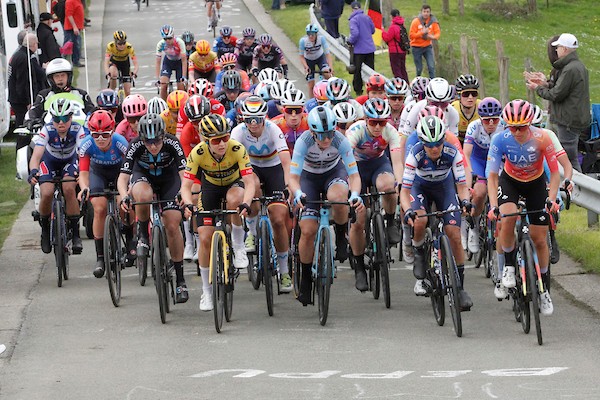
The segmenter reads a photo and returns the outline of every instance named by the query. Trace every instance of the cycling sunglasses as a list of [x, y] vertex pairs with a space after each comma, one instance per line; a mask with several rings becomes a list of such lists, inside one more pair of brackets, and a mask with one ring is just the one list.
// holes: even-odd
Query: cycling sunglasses
[[124, 41], [117, 41], [116, 44], [119, 45], [124, 45], [128, 42]]
[[101, 137], [105, 139], [111, 138], [112, 132], [108, 131], [105, 132], [91, 132], [91, 136], [95, 139]]
[[467, 98], [470, 96], [474, 98], [477, 98], [479, 94], [479, 92], [475, 90], [476, 91], [473, 90], [469, 91], [462, 91], [461, 93], [461, 97], [463, 98]]
[[168, 40], [173, 39], [173, 37], [165, 37], [164, 40]]
[[500, 119], [499, 117], [494, 117], [490, 118], [481, 118], [482, 123], [488, 125], [495, 124], [499, 123]]
[[271, 45], [262, 45], [261, 47], [264, 49], [270, 49], [271, 47]]
[[303, 108], [301, 107], [284, 107], [284, 113], [291, 115], [297, 114], [301, 114], [303, 110]]
[[72, 115], [73, 114], [67, 114], [69, 115], [57, 116], [53, 116], [52, 118], [53, 122], [58, 123], [65, 123], [69, 121], [71, 119]]
[[261, 117], [254, 116], [250, 117], [244, 117], [243, 119], [244, 123], [248, 125], [253, 124], [261, 124], [265, 121], [265, 117]]
[[210, 144], [215, 145], [215, 146], [220, 144], [221, 142], [226, 143], [229, 141], [230, 137], [230, 135], [227, 135], [219, 137], [209, 139]]
[[367, 122], [369, 126], [376, 126], [385, 127], [389, 121], [386, 120], [370, 119], [369, 118]]
[[511, 131], [510, 132], [514, 133], [518, 131], [523, 131], [527, 129], [528, 127], [528, 125], [513, 125], [515, 126], [510, 126], [507, 128]]
[[391, 95], [393, 96], [388, 96], [388, 100], [391, 101], [403, 101], [405, 98], [405, 96], [397, 96]]
[[350, 123], [344, 122], [337, 122], [336, 124], [338, 128], [342, 129], [346, 129], [349, 124]]
[[323, 141], [327, 139], [332, 139], [335, 135], [335, 130], [330, 130], [332, 131], [320, 132], [313, 132], [317, 140]]
[[435, 142], [422, 142], [425, 147], [430, 148], [435, 148], [440, 146], [444, 144], [444, 140], [442, 138], [442, 140]]
[[163, 139], [161, 138], [156, 138], [154, 139], [147, 139], [143, 140], [144, 144], [147, 146], [158, 145], [162, 143]]

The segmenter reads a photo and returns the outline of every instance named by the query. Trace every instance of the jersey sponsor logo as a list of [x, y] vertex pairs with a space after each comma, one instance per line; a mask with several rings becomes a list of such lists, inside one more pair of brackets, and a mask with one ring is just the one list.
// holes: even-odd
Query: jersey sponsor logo
[[241, 149], [241, 145], [234, 145], [235, 146], [232, 146], [231, 150], [233, 151], [231, 152], [236, 152], [240, 150]]
[[266, 144], [264, 144], [259, 148], [255, 147], [254, 145], [250, 145], [247, 149], [250, 154], [258, 156], [265, 155], [269, 155], [273, 154], [273, 153]]

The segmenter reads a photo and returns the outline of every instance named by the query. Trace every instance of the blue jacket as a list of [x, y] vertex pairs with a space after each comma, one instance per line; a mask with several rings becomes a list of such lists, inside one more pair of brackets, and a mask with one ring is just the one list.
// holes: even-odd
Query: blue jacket
[[343, 12], [344, 4], [345, 4], [344, 0], [321, 0], [321, 14], [324, 19], [338, 19]]
[[354, 54], [367, 54], [374, 53], [376, 49], [372, 36], [375, 32], [375, 27], [373, 22], [370, 17], [364, 14], [363, 10], [359, 9], [353, 11], [349, 18], [350, 36], [347, 41], [354, 46]]

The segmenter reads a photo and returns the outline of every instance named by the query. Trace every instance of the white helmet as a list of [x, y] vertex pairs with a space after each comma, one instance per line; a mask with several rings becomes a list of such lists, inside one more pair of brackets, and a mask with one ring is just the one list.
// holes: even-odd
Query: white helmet
[[543, 121], [544, 117], [542, 108], [536, 105], [533, 105], [533, 118], [531, 122], [531, 124], [535, 126], [539, 126]]
[[300, 107], [304, 106], [306, 102], [306, 97], [304, 93], [300, 90], [293, 88], [295, 89], [290, 89], [284, 92], [282, 98], [281, 96], [280, 102], [282, 106], [289, 106], [294, 107], [292, 106]]
[[148, 113], [159, 114], [160, 114], [168, 108], [166, 101], [159, 97], [152, 97], [148, 102]]
[[351, 103], [347, 102], [340, 102], [333, 107], [333, 111], [336, 117], [336, 122], [347, 123], [357, 121], [358, 115], [355, 108]]
[[438, 77], [430, 80], [425, 91], [425, 96], [427, 100], [435, 102], [451, 102], [454, 98], [454, 92], [452, 88], [449, 84], [447, 80]]
[[48, 63], [46, 69], [46, 74], [47, 80], [49, 84], [54, 91], [57, 89], [52, 78], [53, 74], [62, 72], [66, 72], [68, 76], [67, 86], [70, 87], [72, 79], [72, 67], [71, 63], [67, 60], [63, 58], [55, 58]]
[[279, 79], [272, 83], [270, 90], [270, 95], [272, 99], [276, 100], [280, 100], [285, 92], [292, 89], [295, 89], [295, 85], [290, 81], [286, 79]]
[[274, 82], [278, 80], [279, 79], [279, 75], [277, 71], [276, 71], [272, 68], [265, 68], [260, 71], [260, 72], [258, 76], [258, 80], [261, 82], [269, 81], [270, 82]]

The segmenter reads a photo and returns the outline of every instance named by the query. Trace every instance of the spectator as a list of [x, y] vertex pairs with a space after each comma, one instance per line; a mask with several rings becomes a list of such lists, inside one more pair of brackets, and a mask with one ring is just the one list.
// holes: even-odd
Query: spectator
[[19, 127], [23, 125], [25, 115], [32, 103], [39, 90], [37, 80], [37, 71], [34, 65], [34, 55], [38, 48], [38, 41], [37, 37], [33, 32], [25, 35], [22, 45], [12, 56], [9, 61], [8, 68], [8, 100], [15, 115], [15, 126]]
[[326, 30], [332, 37], [336, 39], [340, 37], [339, 30], [339, 19], [343, 12], [344, 4], [344, 0], [321, 0], [321, 15], [325, 22], [325, 26]]
[[389, 55], [390, 63], [394, 77], [399, 77], [408, 82], [408, 77], [406, 69], [406, 56], [408, 49], [404, 50], [402, 43], [402, 28], [406, 31], [404, 27], [404, 19], [400, 14], [399, 10], [392, 8], [391, 13], [392, 20], [388, 31], [382, 31], [382, 39], [387, 43], [389, 50]]
[[46, 12], [40, 13], [40, 23], [37, 29], [37, 35], [39, 42], [39, 47], [41, 51], [39, 58], [40, 63], [45, 67], [45, 64], [55, 58], [60, 57], [60, 49], [51, 26], [52, 22], [52, 15]]
[[60, 22], [64, 30], [65, 20], [65, 4], [66, 0], [58, 0], [53, 6], [52, 10]]
[[581, 167], [578, 158], [578, 147], [579, 139], [591, 124], [590, 108], [589, 79], [588, 71], [577, 55], [578, 41], [574, 35], [567, 33], [563, 33], [551, 45], [556, 48], [557, 60], [553, 64], [556, 80], [547, 79], [543, 73], [537, 72], [532, 73], [524, 72], [528, 89], [536, 91], [537, 95], [550, 102], [550, 122], [566, 152], [572, 165], [577, 171], [581, 172]]
[[350, 34], [347, 40], [348, 44], [354, 46], [354, 63], [356, 70], [354, 74], [353, 85], [354, 90], [357, 96], [363, 94], [363, 82], [361, 72], [362, 65], [363, 63], [374, 69], [374, 55], [376, 48], [372, 36], [375, 32], [375, 27], [373, 21], [361, 10], [361, 5], [358, 1], [354, 1], [351, 5], [353, 11], [349, 18]]
[[425, 3], [421, 9], [421, 13], [411, 23], [409, 36], [416, 70], [416, 75], [420, 77], [423, 69], [422, 60], [423, 56], [426, 62], [430, 78], [432, 79], [436, 76], [433, 50], [432, 45], [432, 40], [438, 40], [440, 36], [440, 27], [437, 18], [431, 14], [431, 7]]
[[72, 61], [73, 67], [83, 67], [86, 65], [80, 64], [81, 32], [84, 28], [84, 9], [81, 0], [66, 0], [65, 7], [65, 21], [64, 26], [65, 42], [70, 41], [73, 43], [73, 48]]

